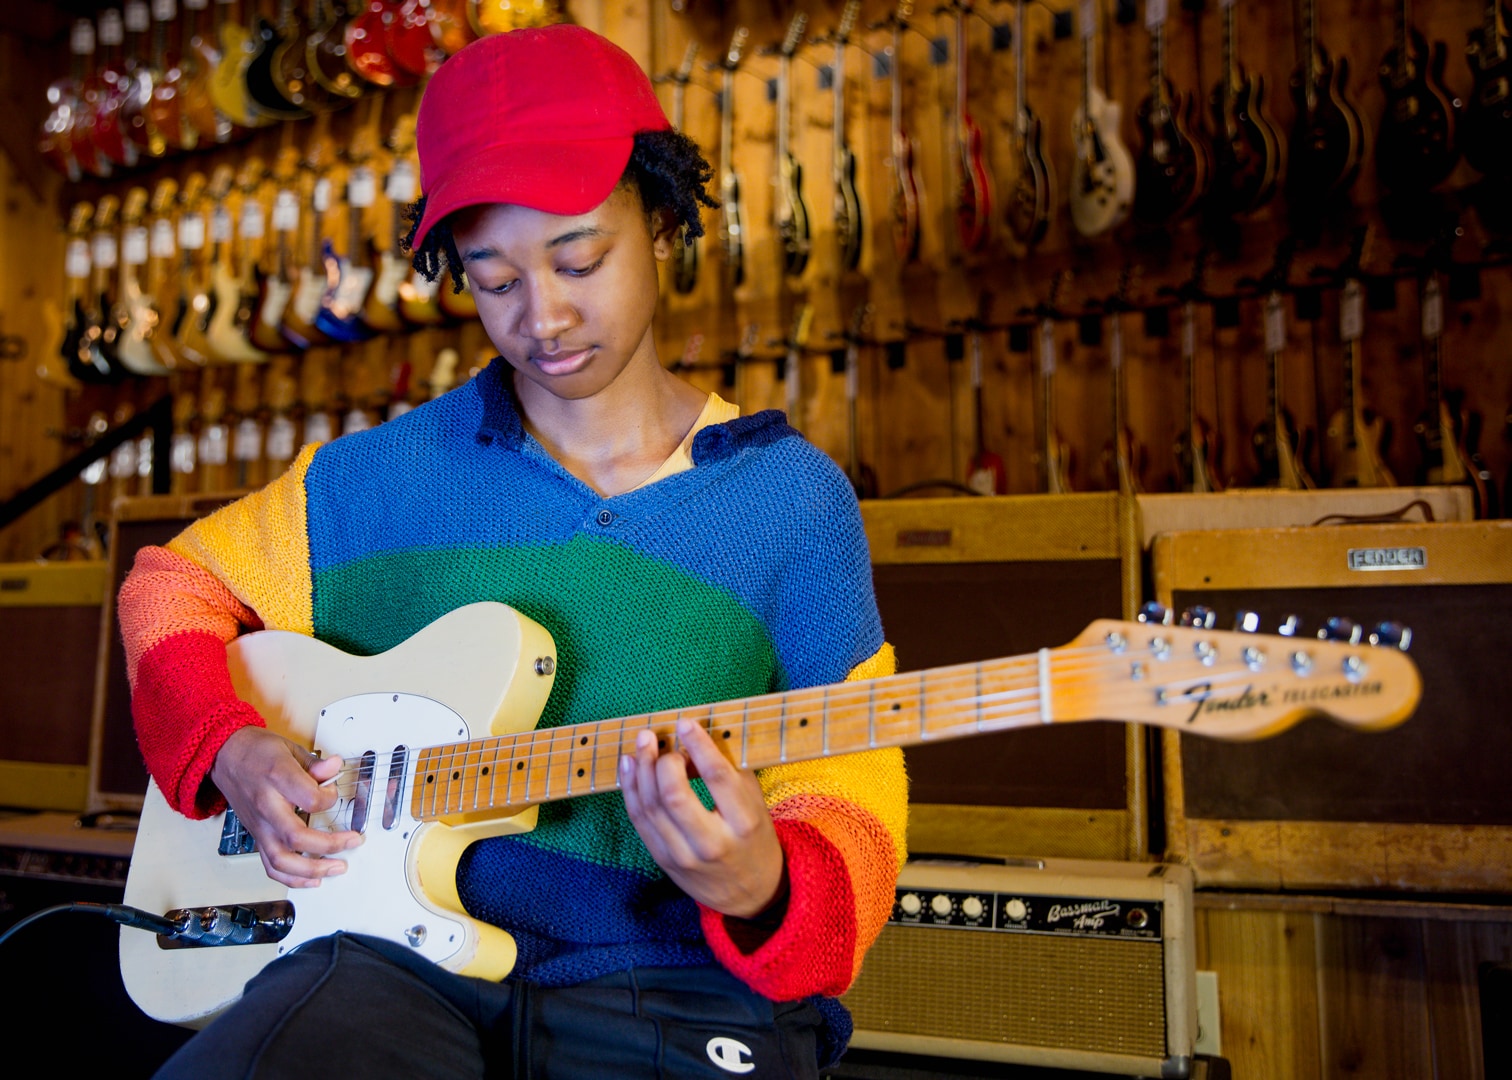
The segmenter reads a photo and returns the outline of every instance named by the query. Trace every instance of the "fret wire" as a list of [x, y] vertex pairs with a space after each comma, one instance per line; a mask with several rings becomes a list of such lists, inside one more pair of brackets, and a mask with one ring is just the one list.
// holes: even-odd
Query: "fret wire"
[[495, 740], [495, 744], [492, 748], [492, 756], [489, 777], [489, 807], [497, 806], [497, 794], [496, 787], [499, 765], [499, 753], [502, 748], [503, 740]]
[[570, 727], [563, 730], [573, 731], [569, 738], [566, 785], [564, 797], [571, 796], [573, 792], [574, 764], [578, 743], [577, 733]]
[[982, 717], [982, 663], [977, 663], [975, 670], [975, 710], [976, 716], [975, 727], [977, 732], [981, 732]]
[[786, 763], [786, 740], [788, 707], [789, 695], [783, 695], [778, 721], [779, 727], [779, 763]]
[[748, 768], [747, 748], [748, 743], [750, 698], [743, 701], [741, 725], [741, 766], [743, 770]]
[[922, 671], [919, 678], [919, 696], [918, 705], [920, 738], [921, 742], [928, 739], [925, 704], [926, 696], [926, 682], [925, 675]]
[[870, 682], [868, 689], [868, 700], [867, 704], [869, 729], [874, 729], [875, 721], [876, 681], [874, 680]]
[[[525, 777], [524, 802], [528, 805], [531, 801], [531, 793], [532, 771], [530, 757], [528, 753], [524, 759], [524, 768], [523, 770]], [[533, 739], [529, 741], [533, 744], [537, 740]]]

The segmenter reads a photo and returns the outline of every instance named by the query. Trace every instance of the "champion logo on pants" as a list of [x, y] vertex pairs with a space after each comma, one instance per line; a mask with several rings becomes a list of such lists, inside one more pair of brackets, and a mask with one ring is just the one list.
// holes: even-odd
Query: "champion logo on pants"
[[725, 1071], [736, 1074], [746, 1074], [756, 1069], [753, 1061], [744, 1060], [752, 1054], [749, 1047], [735, 1039], [724, 1036], [716, 1036], [707, 1043], [706, 1050], [708, 1057], [716, 1066]]

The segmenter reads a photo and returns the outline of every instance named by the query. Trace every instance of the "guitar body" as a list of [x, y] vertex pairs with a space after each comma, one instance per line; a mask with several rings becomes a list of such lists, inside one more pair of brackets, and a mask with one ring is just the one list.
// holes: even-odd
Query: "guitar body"
[[385, 38], [388, 26], [399, 17], [398, 5], [389, 0], [366, 0], [362, 11], [346, 24], [345, 39], [348, 66], [364, 81], [378, 87], [408, 86], [415, 82], [415, 76], [401, 68], [387, 50]]
[[252, 35], [253, 51], [243, 72], [247, 94], [254, 109], [269, 120], [286, 120], [302, 118], [308, 113], [285, 96], [273, 69], [279, 53], [287, 43], [283, 28], [259, 16], [256, 21]]
[[860, 263], [864, 237], [859, 195], [856, 183], [857, 163], [853, 152], [847, 144], [839, 149], [835, 166], [834, 217], [840, 269], [847, 272], [856, 270]]
[[892, 148], [893, 167], [893, 190], [892, 203], [894, 242], [899, 261], [906, 264], [915, 261], [919, 256], [921, 240], [919, 185], [915, 168], [915, 152], [912, 140], [905, 132], [894, 132]]
[[325, 290], [314, 320], [315, 327], [326, 337], [335, 342], [352, 343], [367, 340], [373, 333], [361, 318], [374, 278], [371, 268], [357, 266], [352, 260], [339, 258], [328, 240], [324, 246], [324, 261], [328, 268], [334, 266], [338, 268], [335, 274], [328, 273], [328, 279], [336, 283]]
[[1166, 81], [1161, 98], [1147, 97], [1140, 105], [1135, 118], [1143, 141], [1136, 169], [1134, 214], [1148, 225], [1165, 225], [1188, 213], [1194, 206], [1203, 185], [1205, 164], [1202, 153], [1190, 134], [1191, 97], [1175, 94]]
[[407, 327], [398, 308], [399, 288], [411, 272], [411, 264], [390, 250], [379, 253], [379, 264], [362, 310], [362, 320], [372, 331], [382, 334], [398, 333]]
[[256, 293], [245, 288], [226, 262], [218, 262], [214, 269], [211, 286], [214, 297], [213, 311], [206, 325], [204, 335], [212, 357], [223, 362], [261, 362], [267, 355], [250, 342], [250, 332], [258, 311]]
[[256, 306], [256, 316], [249, 335], [251, 344], [258, 349], [268, 352], [278, 352], [286, 349], [290, 343], [283, 333], [281, 328], [294, 291], [294, 282], [281, 274], [258, 273], [258, 296]]
[[957, 204], [957, 224], [960, 241], [965, 251], [974, 253], [982, 250], [990, 239], [993, 205], [992, 188], [985, 162], [982, 131], [968, 113], [962, 116], [960, 140], [960, 177]]
[[438, 325], [446, 321], [446, 315], [438, 303], [438, 296], [441, 280], [429, 281], [420, 273], [411, 268], [406, 278], [398, 287], [398, 306], [401, 316], [407, 323], [417, 326], [429, 326]]
[[1248, 76], [1240, 68], [1237, 82], [1228, 96], [1222, 83], [1215, 90], [1210, 101], [1215, 133], [1214, 144], [1215, 172], [1211, 196], [1226, 215], [1233, 216], [1250, 212], [1267, 203], [1274, 194], [1284, 170], [1284, 153], [1279, 132], [1264, 113], [1265, 82], [1262, 76]]
[[1283, 412], [1274, 419], [1263, 422], [1254, 429], [1251, 440], [1257, 462], [1256, 486], [1276, 487], [1287, 490], [1313, 490], [1316, 485], [1304, 468], [1299, 457], [1301, 450], [1300, 441], [1290, 414]]
[[1335, 413], [1328, 424], [1327, 433], [1335, 467], [1330, 478], [1330, 487], [1394, 487], [1396, 482], [1380, 454], [1386, 438], [1386, 421], [1379, 416], [1368, 420], [1363, 411], [1356, 407], [1351, 418], [1342, 411]]
[[[479, 839], [532, 829], [536, 811], [476, 821], [415, 821], [408, 790], [396, 802], [397, 815], [385, 823], [374, 806], [363, 847], [342, 855], [350, 870], [315, 889], [290, 890], [268, 878], [256, 853], [219, 854], [226, 815], [195, 822], [172, 810], [154, 784], [148, 791], [126, 887], [126, 903], [156, 912], [195, 907], [288, 901], [293, 907], [293, 927], [282, 942], [208, 948], [160, 949], [153, 935], [129, 930], [120, 936], [122, 980], [142, 1011], [162, 1021], [201, 1026], [238, 999], [244, 983], [267, 963], [301, 943], [343, 929], [407, 943], [407, 930], [426, 928], [416, 951], [451, 971], [498, 980], [514, 965], [515, 949], [509, 934], [466, 916], [456, 892], [455, 867], [466, 846]], [[390, 651], [374, 657], [355, 657], [301, 634], [277, 631], [246, 635], [227, 647], [236, 692], [256, 707], [271, 729], [321, 753], [357, 762], [370, 750], [381, 760], [373, 774], [386, 777], [396, 747], [417, 748], [461, 738], [508, 734], [533, 729], [553, 682], [533, 672], [536, 657], [556, 655], [548, 631], [503, 604], [487, 603], [458, 608]], [[339, 828], [349, 827], [355, 783], [344, 783]]]
[[1398, 80], [1399, 57], [1394, 47], [1381, 61], [1382, 82], [1386, 97], [1386, 107], [1376, 141], [1375, 154], [1378, 171], [1383, 183], [1397, 193], [1423, 192], [1433, 188], [1448, 178], [1460, 157], [1454, 138], [1459, 103], [1449, 97], [1442, 83], [1447, 51], [1442, 41], [1433, 45], [1431, 65], [1424, 62], [1429, 50], [1424, 36], [1415, 29], [1411, 30], [1407, 79]]
[[1495, 30], [1471, 32], [1468, 51], [1473, 79], [1473, 86], [1461, 123], [1459, 142], [1466, 160], [1477, 170], [1487, 175], [1502, 178], [1512, 172], [1512, 42]]
[[1016, 176], [1007, 200], [1006, 217], [1010, 230], [1017, 241], [1026, 247], [1036, 245], [1047, 233], [1050, 221], [1053, 180], [1050, 164], [1043, 151], [1043, 123], [1026, 106], [1023, 112], [1022, 129], [1015, 139]]
[[740, 182], [737, 174], [731, 169], [726, 169], [721, 181], [721, 240], [724, 252], [728, 284], [732, 287], [739, 287], [745, 281], [743, 211], [741, 203]]
[[699, 239], [690, 239], [686, 234], [686, 226], [679, 228], [674, 248], [673, 267], [673, 284], [676, 292], [683, 295], [689, 294], [696, 288], [701, 260]]
[[1217, 479], [1217, 450], [1215, 438], [1205, 420], [1197, 418], [1188, 432], [1184, 432], [1178, 437], [1176, 447], [1176, 458], [1185, 490], [1200, 493], [1221, 492], [1222, 486]]
[[1071, 482], [1071, 476], [1075, 465], [1074, 454], [1069, 445], [1056, 433], [1052, 432], [1047, 439], [1048, 444], [1044, 453], [1045, 491], [1049, 494], [1062, 494], [1071, 493], [1074, 489]]
[[[1287, 181], [1288, 198], [1293, 205], [1317, 213], [1326, 201], [1348, 189], [1356, 179], [1363, 154], [1363, 129], [1358, 114], [1343, 92], [1348, 80], [1348, 60], [1341, 58], [1336, 67], [1320, 45], [1318, 66], [1315, 74], [1306, 63], [1292, 78], [1292, 91], [1297, 110], [1296, 125], [1290, 142]], [[1311, 83], [1313, 106], [1309, 108], [1309, 83]]]
[[792, 154], [782, 157], [779, 170], [777, 231], [783, 254], [784, 272], [791, 276], [800, 276], [806, 268], [809, 256], [811, 232], [808, 211], [802, 195], [802, 166]]
[[456, 320], [470, 320], [479, 318], [475, 302], [469, 288], [464, 288], [460, 293], [454, 291], [451, 270], [444, 270], [439, 280], [439, 286], [436, 293], [436, 300], [442, 311], [450, 318]]
[[1090, 109], [1085, 111], [1079, 107], [1073, 120], [1073, 135], [1077, 152], [1073, 169], [1070, 199], [1073, 225], [1081, 235], [1089, 238], [1098, 236], [1123, 223], [1128, 217], [1134, 196], [1135, 172], [1133, 159], [1118, 133], [1121, 122], [1121, 107], [1108, 99], [1094, 86], [1090, 92]]
[[216, 108], [235, 124], [242, 127], [256, 127], [269, 123], [270, 119], [258, 114], [248, 93], [245, 74], [258, 46], [251, 32], [245, 27], [233, 22], [224, 22], [219, 29], [220, 59], [209, 81], [210, 97]]

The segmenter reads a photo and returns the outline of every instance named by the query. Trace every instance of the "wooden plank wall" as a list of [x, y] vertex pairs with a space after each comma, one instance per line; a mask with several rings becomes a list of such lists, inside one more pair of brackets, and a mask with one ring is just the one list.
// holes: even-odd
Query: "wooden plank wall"
[[1420, 908], [1401, 915], [1338, 913], [1301, 901], [1282, 901], [1273, 907], [1264, 897], [1227, 901], [1219, 895], [1200, 895], [1196, 921], [1197, 966], [1218, 973], [1223, 1056], [1231, 1061], [1234, 1076], [1300, 1080], [1451, 1077], [1478, 1080], [1485, 1077], [1477, 969], [1481, 963], [1512, 963], [1512, 918], [1487, 911], [1459, 914]]

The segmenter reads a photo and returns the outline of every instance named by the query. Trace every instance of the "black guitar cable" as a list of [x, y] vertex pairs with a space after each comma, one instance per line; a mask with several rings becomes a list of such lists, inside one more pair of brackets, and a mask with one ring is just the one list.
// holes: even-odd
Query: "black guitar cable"
[[169, 919], [130, 906], [119, 904], [106, 904], [80, 901], [51, 906], [24, 917], [0, 934], [0, 947], [22, 928], [49, 915], [64, 912], [76, 912], [103, 916], [122, 925], [151, 931], [159, 935], [176, 936], [180, 928]]

